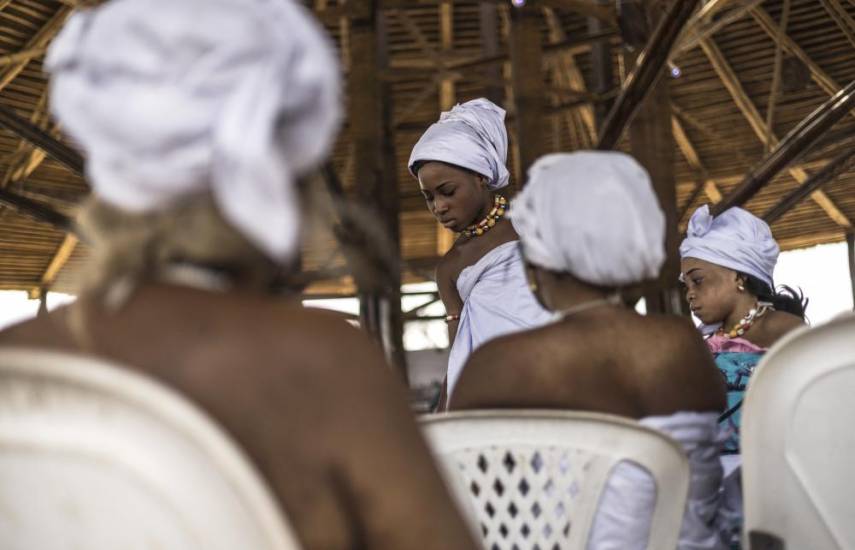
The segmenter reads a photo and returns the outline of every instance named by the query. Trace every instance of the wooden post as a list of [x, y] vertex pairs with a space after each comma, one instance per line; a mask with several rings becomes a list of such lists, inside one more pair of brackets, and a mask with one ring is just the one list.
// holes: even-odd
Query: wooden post
[[855, 304], [855, 232], [849, 230], [846, 234], [846, 238], [848, 253], [848, 259], [852, 292], [853, 298], [853, 304]]
[[[485, 58], [494, 57], [500, 55], [499, 38], [499, 22], [496, 2], [481, 2], [479, 6], [479, 22], [482, 53]], [[486, 98], [501, 106], [504, 100], [504, 91], [502, 70], [500, 64], [491, 64], [485, 68], [486, 87], [485, 92]]]
[[354, 169], [357, 199], [361, 207], [369, 211], [374, 219], [378, 220], [396, 245], [394, 266], [378, 269], [376, 273], [384, 273], [383, 280], [372, 281], [360, 289], [360, 317], [363, 327], [383, 345], [388, 360], [406, 380], [406, 360], [402, 340], [403, 327], [400, 301], [399, 232], [399, 210], [391, 111], [391, 95], [387, 84], [376, 76], [386, 70], [388, 63], [386, 47], [386, 24], [384, 14], [375, 8], [375, 3], [370, 0], [362, 0], [353, 3], [353, 15], [350, 28], [351, 64], [349, 83], [349, 118], [355, 163]]
[[522, 187], [528, 169], [534, 161], [546, 152], [544, 136], [545, 104], [546, 93], [542, 68], [542, 48], [538, 10], [530, 7], [512, 8], [510, 15], [510, 40], [513, 94], [515, 107], [516, 145], [519, 156], [521, 181], [517, 183]]
[[[682, 301], [682, 295], [677, 285], [680, 271], [678, 221], [677, 217], [676, 184], [674, 173], [675, 154], [672, 127], [672, 111], [670, 101], [670, 79], [666, 77], [656, 79], [654, 86], [640, 106], [629, 127], [630, 148], [634, 156], [648, 172], [661, 207], [666, 217], [666, 259], [658, 284], [644, 293], [648, 312], [663, 312], [681, 314], [688, 312]], [[648, 16], [658, 13], [654, 6], [647, 6]], [[635, 62], [635, 57], [626, 60], [629, 67]], [[661, 72], [667, 71], [667, 66], [663, 66]]]
[[[589, 90], [601, 96], [611, 91], [615, 86], [612, 58], [612, 47], [610, 41], [596, 41], [591, 45], [592, 84]], [[601, 127], [611, 109], [613, 100], [595, 102], [594, 111], [597, 129]], [[601, 19], [594, 17], [588, 17], [588, 32], [593, 35], [606, 30], [606, 26]]]

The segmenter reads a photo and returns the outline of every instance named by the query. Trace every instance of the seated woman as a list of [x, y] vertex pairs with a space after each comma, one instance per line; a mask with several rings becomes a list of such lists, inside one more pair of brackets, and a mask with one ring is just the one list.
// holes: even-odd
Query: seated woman
[[703, 323], [700, 328], [727, 384], [728, 406], [721, 419], [731, 433], [722, 453], [733, 458], [724, 458], [726, 469], [730, 470], [738, 465], [739, 445], [740, 409], [749, 377], [767, 348], [789, 331], [803, 325], [807, 300], [786, 285], [779, 294], [774, 291], [773, 274], [780, 250], [765, 222], [741, 208], [731, 208], [713, 219], [707, 206], [701, 206], [691, 217], [686, 238], [681, 245], [681, 280], [686, 288], [686, 298], [694, 315]]
[[[508, 185], [509, 173], [505, 165], [507, 154], [507, 132], [504, 124], [505, 110], [482, 98], [459, 105], [441, 115], [440, 120], [429, 128], [414, 147], [408, 163], [411, 173], [417, 178], [429, 210], [444, 227], [459, 234], [453, 246], [437, 265], [436, 278], [439, 292], [446, 309], [451, 348], [444, 391], [446, 396], [451, 395], [466, 360], [473, 351], [487, 341], [501, 335], [542, 325], [552, 317], [537, 303], [528, 288], [518, 247], [518, 236], [507, 216], [508, 202], [498, 191]], [[444, 406], [445, 396], [439, 406]]]
[[365, 335], [332, 313], [302, 308], [298, 298], [284, 299], [270, 293], [298, 253], [301, 205], [310, 169], [328, 155], [341, 117], [340, 86], [333, 48], [309, 13], [296, 2], [252, 0], [124, 0], [74, 14], [50, 50], [46, 65], [52, 74], [52, 110], [85, 152], [93, 195], [82, 211], [81, 227], [92, 245], [93, 278], [73, 306], [0, 332], [0, 345], [58, 349], [107, 358], [142, 372], [182, 392], [209, 413], [240, 443], [265, 477], [306, 549], [475, 549], [467, 526], [459, 519], [409, 411], [405, 393], [386, 366], [380, 349]]
[[[726, 548], [731, 519], [722, 505], [719, 453], [722, 437], [716, 420], [726, 404], [723, 383], [702, 341], [689, 320], [669, 315], [641, 315], [621, 305], [619, 290], [657, 277], [664, 261], [665, 220], [645, 170], [632, 157], [616, 152], [580, 152], [544, 156], [530, 168], [528, 184], [513, 203], [512, 215], [518, 231], [533, 290], [545, 307], [558, 315], [558, 321], [544, 327], [496, 339], [472, 354], [450, 403], [450, 409], [523, 408], [571, 409], [615, 414], [633, 418], [674, 438], [686, 449], [691, 469], [690, 497], [680, 536], [680, 548]], [[589, 549], [646, 549], [656, 489], [650, 477], [628, 462], [617, 466], [607, 484], [588, 542]]]

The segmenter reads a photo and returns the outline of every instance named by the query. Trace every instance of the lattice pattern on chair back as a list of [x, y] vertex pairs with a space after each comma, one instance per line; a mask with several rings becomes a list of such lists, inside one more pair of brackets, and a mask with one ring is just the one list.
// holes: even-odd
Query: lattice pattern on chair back
[[688, 487], [688, 462], [680, 446], [661, 434], [628, 420], [608, 415], [566, 411], [505, 411], [470, 411], [425, 417], [423, 421], [426, 436], [445, 473], [447, 483], [474, 529], [480, 530], [486, 550], [580, 550], [585, 548], [600, 496], [612, 468], [622, 460], [632, 461], [650, 472], [656, 484], [658, 496], [653, 514], [648, 548], [676, 548]]
[[533, 550], [559, 550], [568, 547], [578, 498], [585, 484], [592, 479], [587, 474], [596, 455], [577, 450], [558, 447], [513, 447], [496, 446], [488, 448], [469, 449], [453, 454], [455, 461], [464, 480], [477, 515], [486, 546], [490, 550], [521, 549], [516, 540], [521, 539]]

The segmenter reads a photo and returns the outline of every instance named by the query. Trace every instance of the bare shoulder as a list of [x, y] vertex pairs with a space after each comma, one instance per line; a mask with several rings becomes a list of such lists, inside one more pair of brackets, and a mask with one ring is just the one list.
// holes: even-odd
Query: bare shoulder
[[805, 326], [804, 320], [797, 316], [787, 312], [777, 311], [772, 311], [768, 314], [767, 321], [767, 326], [769, 331], [779, 337], [791, 331], [800, 327]]
[[550, 372], [552, 362], [566, 358], [553, 352], [549, 342], [554, 340], [550, 335], [555, 329], [551, 325], [500, 337], [490, 341], [473, 352], [467, 360], [449, 404], [451, 409], [466, 409], [491, 408], [513, 401], [518, 394], [519, 384], [529, 384], [535, 382], [536, 374], [535, 369], [520, 368], [520, 365], [537, 365], [537, 371]]

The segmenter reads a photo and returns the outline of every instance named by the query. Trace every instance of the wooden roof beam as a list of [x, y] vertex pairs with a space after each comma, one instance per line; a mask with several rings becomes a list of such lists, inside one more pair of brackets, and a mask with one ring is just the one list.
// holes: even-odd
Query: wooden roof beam
[[704, 8], [713, 5], [712, 1], [708, 3], [687, 23], [686, 27], [674, 49], [673, 56], [675, 58], [688, 51], [698, 46], [701, 40], [711, 37], [721, 29], [747, 16], [751, 9], [761, 5], [766, 0], [749, 0], [738, 7], [713, 21], [710, 16], [705, 14]]
[[[702, 40], [700, 44], [717, 74], [729, 92], [742, 113], [760, 140], [766, 145], [777, 146], [779, 142], [778, 138], [766, 127], [765, 122], [748, 96], [738, 79], [735, 73], [713, 40]], [[817, 190], [810, 196], [818, 204], [835, 223], [844, 227], [851, 227], [852, 223], [823, 191]], [[802, 168], [792, 167], [787, 171], [801, 184], [808, 180], [809, 176]]]
[[[545, 111], [545, 84], [542, 71], [543, 57], [540, 36], [540, 22], [537, 11], [533, 6], [511, 9], [510, 18], [511, 77], [513, 93], [516, 133], [516, 147], [519, 157], [520, 177], [524, 179], [528, 169], [537, 159], [546, 152], [542, 127]], [[524, 185], [524, 181], [518, 181], [519, 186]]]
[[[764, 9], [758, 7], [751, 10], [750, 14], [764, 31], [776, 42], [780, 37], [780, 45], [792, 55], [799, 59], [808, 69], [813, 79], [817, 84], [821, 88], [828, 94], [832, 96], [841, 90], [841, 86], [836, 82], [814, 61], [807, 54], [794, 40], [785, 33], [781, 33], [778, 25]], [[855, 112], [851, 112], [852, 116], [855, 116]]]
[[836, 157], [820, 170], [814, 174], [805, 182], [786, 196], [762, 216], [767, 223], [772, 224], [784, 214], [792, 209], [813, 192], [817, 190], [824, 185], [832, 181], [852, 167], [855, 162], [855, 148], [851, 148]]
[[715, 204], [721, 201], [723, 196], [715, 180], [709, 177], [708, 173], [701, 161], [696, 149], [688, 137], [680, 121], [675, 114], [671, 116], [672, 130], [675, 141], [689, 165], [699, 174], [699, 179], [698, 184], [678, 216], [678, 220], [682, 218], [690, 207], [699, 192], [703, 190], [711, 202]]
[[822, 0], [823, 5], [830, 16], [835, 22], [852, 46], [855, 47], [855, 22], [838, 0]]
[[[57, 11], [33, 37], [23, 46], [22, 51], [33, 50], [45, 48], [50, 41], [61, 28], [72, 11], [71, 7], [61, 6]], [[10, 64], [0, 75], [0, 92], [19, 75], [29, 63], [33, 57], [27, 57], [17, 62]]]
[[651, 91], [662, 74], [662, 69], [680, 32], [692, 14], [698, 0], [675, 0], [668, 11], [662, 18], [647, 43], [644, 50], [639, 56], [640, 62], [626, 80], [622, 90], [600, 132], [597, 148], [607, 150], [615, 147], [621, 135], [646, 96]]
[[[766, 117], [766, 127], [770, 133], [774, 133], [774, 118], [777, 99], [780, 90], [783, 55], [782, 38], [786, 33], [786, 29], [788, 25], [791, 4], [791, 0], [783, 0], [783, 5], [781, 21], [781, 25], [776, 40], [775, 55], [773, 67], [773, 77], [769, 95]], [[771, 147], [767, 146], [767, 151], [771, 150]]]
[[78, 152], [61, 142], [45, 131], [25, 119], [20, 118], [11, 108], [0, 105], [0, 125], [45, 151], [48, 155], [78, 174], [83, 174], [84, 160]]
[[[559, 54], [554, 65], [554, 75], [557, 84], [565, 89], [588, 94], [585, 81], [572, 53]], [[563, 116], [568, 129], [572, 134], [575, 127], [582, 125], [585, 131], [582, 146], [588, 148], [596, 141], [597, 135], [596, 121], [593, 109], [590, 105], [584, 105], [577, 109], [566, 111]], [[566, 40], [566, 34], [557, 16], [552, 8], [546, 7], [543, 10], [549, 30], [550, 40], [552, 44], [560, 43]]]
[[[537, 5], [558, 8], [597, 18], [610, 23], [615, 23], [617, 19], [616, 9], [613, 5], [607, 4], [601, 4], [596, 0], [538, 0]], [[448, 0], [382, 0], [380, 3], [380, 9], [400, 9], [418, 7], [434, 6], [442, 3]], [[482, 0], [484, 1], [499, 4], [507, 3], [507, 0]]]
[[42, 294], [52, 287], [62, 269], [66, 264], [72, 255], [79, 241], [77, 237], [71, 233], [66, 233], [61, 243], [54, 254], [44, 272], [40, 278], [40, 283], [39, 287], [32, 289], [29, 294], [31, 299], [37, 299], [41, 298]]

